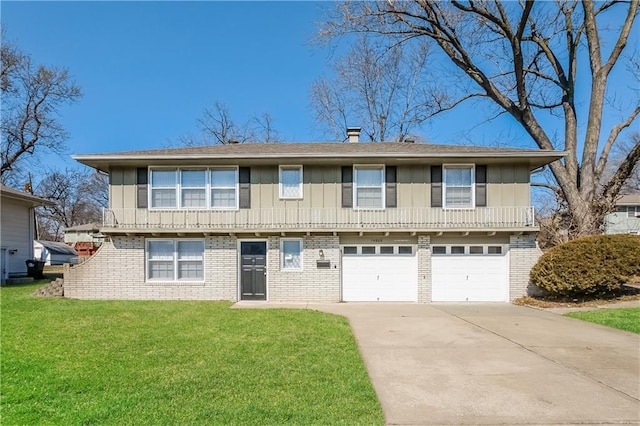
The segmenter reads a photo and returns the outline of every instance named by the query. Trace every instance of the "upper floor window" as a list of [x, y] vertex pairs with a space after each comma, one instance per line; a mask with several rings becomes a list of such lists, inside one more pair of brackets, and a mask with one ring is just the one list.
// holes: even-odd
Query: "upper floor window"
[[175, 169], [171, 170], [151, 170], [151, 207], [156, 208], [175, 208], [177, 201], [177, 174]]
[[154, 169], [150, 170], [150, 206], [157, 209], [166, 208], [205, 209], [209, 207], [215, 209], [238, 209], [238, 167], [222, 167], [215, 168]]
[[237, 208], [237, 203], [238, 199], [237, 194], [238, 175], [237, 168], [217, 168], [211, 170], [211, 207], [221, 209], [233, 209]]
[[302, 166], [280, 166], [279, 171], [279, 197], [285, 199], [301, 199], [303, 196], [303, 171]]
[[180, 174], [181, 188], [181, 207], [206, 208], [207, 204], [206, 199], [206, 185], [207, 179], [206, 174], [206, 170], [182, 170]]
[[445, 208], [474, 208], [474, 169], [473, 165], [445, 165], [443, 168], [443, 199]]
[[371, 209], [384, 208], [384, 166], [355, 166], [354, 171], [354, 207], [358, 208]]

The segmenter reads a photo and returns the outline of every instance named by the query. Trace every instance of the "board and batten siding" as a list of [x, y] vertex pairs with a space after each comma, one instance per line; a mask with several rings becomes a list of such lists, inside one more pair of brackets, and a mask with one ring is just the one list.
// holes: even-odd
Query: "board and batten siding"
[[[251, 208], [340, 208], [342, 204], [341, 165], [303, 165], [303, 198], [287, 200], [279, 198], [279, 169], [277, 165], [252, 166], [250, 174], [251, 184]], [[487, 207], [530, 206], [529, 168], [525, 163], [512, 165], [487, 165]], [[431, 206], [431, 165], [416, 165], [397, 165], [397, 208], [423, 208]], [[114, 209], [135, 209], [137, 205], [136, 168], [113, 167], [110, 171], [110, 206]]]
[[530, 172], [527, 165], [489, 165], [487, 168], [487, 206], [497, 207], [520, 206], [530, 206]]
[[122, 208], [133, 209], [137, 207], [136, 187], [137, 175], [137, 168], [132, 168], [112, 167], [109, 172], [109, 179], [110, 183], [109, 190], [109, 204], [111, 208], [118, 209]]
[[[6, 255], [7, 263], [6, 269], [9, 274], [20, 274], [27, 273], [26, 260], [33, 258], [33, 211], [30, 204], [7, 198], [2, 198], [1, 209], [2, 224], [0, 238], [2, 249], [9, 251]], [[9, 252], [15, 250], [12, 254]]]

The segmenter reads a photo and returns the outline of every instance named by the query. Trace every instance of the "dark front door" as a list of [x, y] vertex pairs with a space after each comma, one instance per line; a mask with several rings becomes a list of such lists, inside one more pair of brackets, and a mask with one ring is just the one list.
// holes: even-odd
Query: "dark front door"
[[241, 294], [241, 300], [266, 300], [266, 259], [267, 247], [266, 242], [241, 242], [240, 251], [241, 276], [240, 280]]

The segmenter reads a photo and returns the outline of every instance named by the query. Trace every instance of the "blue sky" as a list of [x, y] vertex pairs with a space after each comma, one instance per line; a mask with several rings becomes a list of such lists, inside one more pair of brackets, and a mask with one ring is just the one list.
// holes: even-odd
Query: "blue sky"
[[[309, 91], [312, 82], [328, 70], [333, 50], [312, 45], [309, 41], [317, 31], [316, 24], [334, 3], [328, 2], [10, 2], [2, 1], [2, 21], [7, 37], [32, 56], [35, 62], [68, 68], [83, 91], [83, 99], [62, 111], [62, 122], [69, 131], [68, 154], [158, 148], [175, 144], [180, 136], [198, 132], [198, 119], [204, 109], [219, 100], [228, 106], [235, 121], [243, 123], [252, 116], [267, 112], [273, 117], [275, 127], [285, 141], [316, 141], [324, 138], [315, 126], [309, 104]], [[469, 136], [478, 144], [511, 144], [516, 140], [520, 146], [534, 147], [514, 121], [505, 116], [493, 122], [481, 124], [485, 117], [471, 106], [442, 116], [422, 128], [425, 138], [435, 143], [469, 143]], [[66, 156], [61, 159], [50, 158], [51, 162], [71, 166], [75, 163]], [[637, 26], [633, 40], [638, 41]]]

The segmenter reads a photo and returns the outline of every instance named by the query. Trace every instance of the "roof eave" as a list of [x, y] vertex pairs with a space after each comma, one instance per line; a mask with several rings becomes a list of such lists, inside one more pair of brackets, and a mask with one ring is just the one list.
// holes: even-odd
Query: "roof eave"
[[114, 163], [123, 164], [144, 162], [152, 165], [154, 161], [171, 161], [176, 160], [183, 163], [192, 160], [238, 160], [242, 161], [253, 160], [272, 160], [276, 161], [284, 159], [291, 160], [352, 159], [364, 160], [369, 159], [385, 159], [406, 160], [429, 159], [439, 158], [446, 159], [454, 158], [458, 159], [495, 158], [519, 160], [528, 162], [532, 167], [536, 168], [560, 159], [567, 155], [566, 151], [545, 151], [541, 150], [529, 152], [512, 152], [498, 153], [494, 152], [458, 153], [439, 152], [426, 154], [404, 153], [314, 153], [287, 153], [258, 155], [254, 154], [219, 154], [215, 155], [199, 154], [187, 154], [125, 155], [72, 155], [73, 159], [90, 167], [106, 172], [109, 164]]
[[55, 203], [45, 199], [36, 196], [32, 196], [28, 194], [15, 194], [8, 192], [3, 191], [1, 196], [11, 199], [23, 202], [31, 205], [31, 207], [44, 206], [51, 206], [55, 205]]

